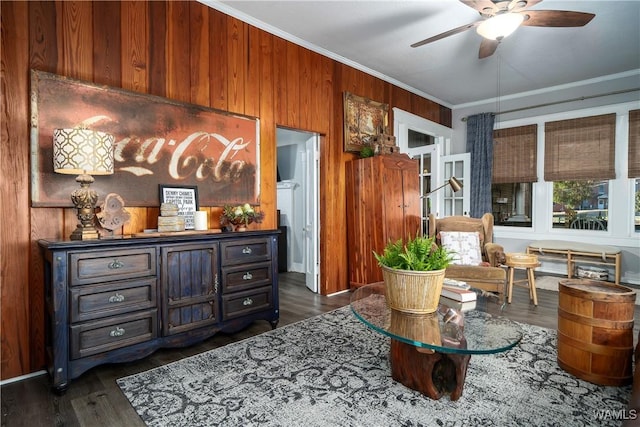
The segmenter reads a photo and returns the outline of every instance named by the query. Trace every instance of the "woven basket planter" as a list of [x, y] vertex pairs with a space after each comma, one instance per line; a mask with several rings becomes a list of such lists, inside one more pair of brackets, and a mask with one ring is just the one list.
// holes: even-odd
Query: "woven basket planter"
[[391, 309], [397, 310], [403, 312], [417, 314], [426, 314], [435, 312], [438, 306], [440, 296], [444, 280], [445, 269], [432, 271], [420, 271], [398, 270], [382, 266], [383, 277], [386, 287], [386, 297], [387, 303]]
[[440, 346], [442, 342], [438, 316], [436, 313], [424, 314], [416, 314], [403, 312], [396, 310], [391, 310], [389, 331], [393, 333], [409, 339], [418, 342]]

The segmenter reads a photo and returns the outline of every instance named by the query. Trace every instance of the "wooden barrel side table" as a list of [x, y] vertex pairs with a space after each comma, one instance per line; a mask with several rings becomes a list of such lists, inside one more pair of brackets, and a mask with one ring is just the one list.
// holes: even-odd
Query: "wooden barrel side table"
[[611, 283], [587, 279], [569, 279], [559, 281], [558, 328], [558, 353], [557, 360], [560, 367], [579, 378], [599, 385], [620, 386], [632, 384], [633, 334], [636, 292], [630, 288]]
[[[508, 268], [507, 302], [511, 304], [514, 285], [524, 287], [529, 289], [530, 298], [536, 306], [538, 305], [535, 283], [534, 269], [540, 266], [537, 255], [522, 253], [507, 253], [505, 264]], [[526, 269], [527, 278], [525, 279], [514, 281], [514, 268], [522, 268]]]

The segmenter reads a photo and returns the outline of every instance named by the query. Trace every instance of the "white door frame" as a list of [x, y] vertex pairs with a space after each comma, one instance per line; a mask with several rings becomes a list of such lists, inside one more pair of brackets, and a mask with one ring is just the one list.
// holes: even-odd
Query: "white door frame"
[[305, 180], [305, 187], [307, 190], [307, 195], [305, 203], [304, 248], [305, 258], [304, 262], [305, 280], [306, 285], [313, 293], [319, 293], [320, 274], [319, 263], [320, 246], [319, 242], [320, 238], [319, 183], [320, 173], [320, 154], [319, 150], [320, 136], [315, 134], [306, 141], [306, 150], [304, 154]]
[[305, 273], [305, 285], [315, 293], [319, 293], [320, 249], [320, 197], [319, 178], [320, 170], [319, 147], [321, 136], [317, 133], [282, 127], [277, 127], [277, 147], [293, 146], [296, 154], [291, 156], [291, 149], [283, 159], [291, 169], [287, 173], [284, 181], [278, 182], [279, 194], [282, 188], [288, 186], [292, 187], [291, 200], [292, 207], [289, 213], [292, 218], [287, 218], [289, 229], [287, 271]]
[[[430, 159], [430, 165], [428, 165], [428, 173], [424, 174], [424, 169], [420, 169], [421, 187], [421, 193], [424, 198], [425, 193], [424, 184], [422, 178], [428, 174], [431, 180], [430, 185], [431, 190], [436, 189], [444, 183], [440, 169], [442, 165], [441, 160], [441, 156], [450, 154], [449, 153], [453, 131], [449, 128], [398, 108], [394, 106], [393, 110], [394, 116], [394, 133], [401, 153], [405, 153], [413, 158], [428, 156]], [[425, 222], [428, 210], [438, 216], [442, 209], [442, 200], [441, 195], [436, 192], [428, 196], [430, 207], [425, 203], [421, 203], [422, 217]], [[434, 144], [416, 148], [409, 148], [408, 144], [409, 142], [408, 132], [410, 129], [420, 133], [432, 136], [435, 142]]]

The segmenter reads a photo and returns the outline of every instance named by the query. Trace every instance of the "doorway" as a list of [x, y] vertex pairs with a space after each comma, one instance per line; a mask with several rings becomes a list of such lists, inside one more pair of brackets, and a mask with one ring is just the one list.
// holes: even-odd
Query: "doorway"
[[319, 234], [320, 226], [319, 203], [319, 152], [320, 134], [278, 127], [276, 132], [277, 144], [277, 165], [278, 171], [277, 194], [277, 207], [280, 213], [280, 220], [281, 232], [286, 235], [286, 267], [285, 271], [303, 274], [306, 286], [314, 293], [319, 293]]

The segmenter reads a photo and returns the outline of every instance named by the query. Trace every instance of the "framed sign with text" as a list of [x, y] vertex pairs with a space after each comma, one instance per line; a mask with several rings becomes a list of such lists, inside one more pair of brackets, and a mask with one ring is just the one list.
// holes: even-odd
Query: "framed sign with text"
[[185, 229], [195, 229], [195, 213], [198, 209], [198, 188], [195, 186], [179, 186], [165, 185], [159, 184], [159, 196], [160, 204], [165, 203], [170, 203], [175, 204], [178, 208], [177, 215], [185, 218]]
[[31, 202], [33, 207], [73, 207], [69, 195], [78, 185], [71, 176], [53, 173], [52, 139], [53, 129], [80, 127], [106, 132], [115, 136], [114, 164], [115, 174], [107, 176], [96, 176], [91, 188], [97, 191], [100, 199], [110, 193], [118, 193], [131, 207], [158, 206], [158, 184], [177, 187], [194, 186], [199, 187], [199, 202], [201, 206], [221, 206], [227, 204], [260, 204], [259, 120], [254, 117], [244, 116], [146, 94], [84, 82], [49, 73], [31, 70]]

